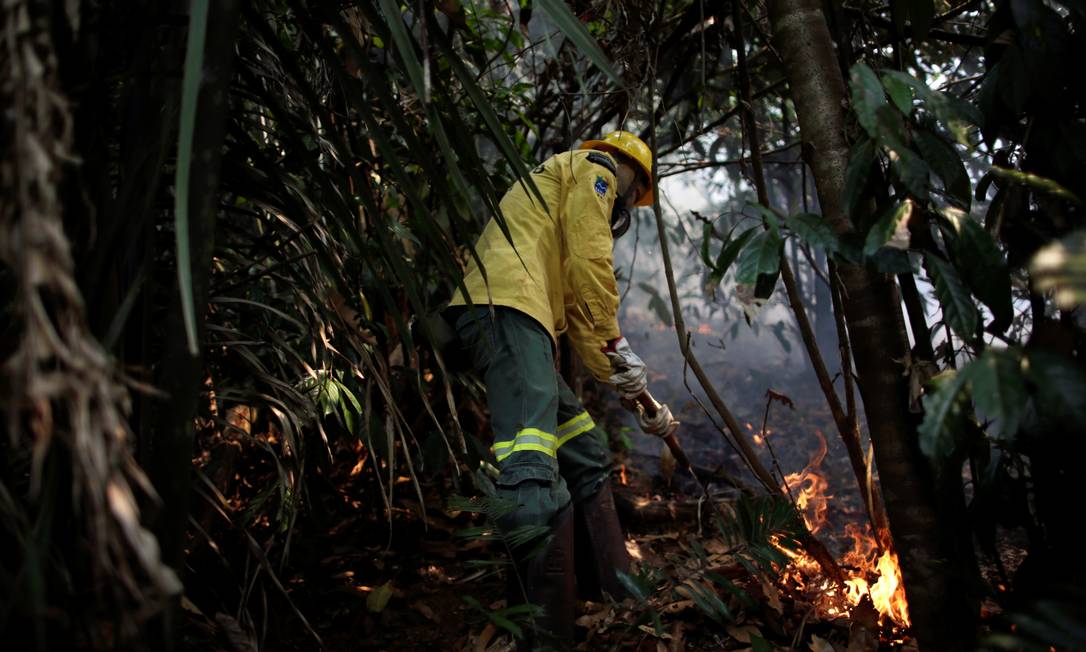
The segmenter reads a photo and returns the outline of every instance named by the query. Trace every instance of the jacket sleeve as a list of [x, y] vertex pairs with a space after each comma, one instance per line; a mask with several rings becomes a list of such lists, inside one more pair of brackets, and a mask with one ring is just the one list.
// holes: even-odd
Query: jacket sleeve
[[568, 252], [568, 282], [578, 310], [567, 310], [570, 336], [575, 349], [592, 373], [600, 380], [606, 380], [610, 374], [610, 366], [606, 357], [600, 350], [607, 342], [620, 336], [617, 315], [619, 299], [613, 265], [613, 243], [610, 227], [610, 213], [617, 193], [615, 176], [610, 170], [583, 157], [576, 157], [572, 163], [572, 173], [561, 209], [561, 221]]

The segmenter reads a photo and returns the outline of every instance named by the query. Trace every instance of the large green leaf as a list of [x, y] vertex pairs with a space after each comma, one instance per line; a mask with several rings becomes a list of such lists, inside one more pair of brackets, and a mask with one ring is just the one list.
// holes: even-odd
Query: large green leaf
[[891, 100], [901, 113], [906, 116], [911, 115], [913, 108], [913, 92], [912, 87], [896, 77], [883, 74], [882, 81], [884, 87]]
[[928, 183], [930, 170], [926, 162], [907, 145], [908, 137], [907, 127], [904, 117], [887, 104], [877, 110], [877, 143], [887, 151], [890, 161], [892, 174], [902, 183], [910, 193], [919, 199], [926, 200], [928, 193]]
[[736, 259], [749, 241], [758, 233], [760, 227], [751, 227], [734, 238], [726, 242], [717, 258], [714, 268], [714, 270], [710, 276], [710, 283], [714, 286], [720, 282], [727, 270]]
[[175, 230], [178, 282], [184, 324], [189, 354], [195, 355], [199, 352], [197, 340], [189, 234], [189, 183], [191, 171], [193, 143], [200, 86], [203, 75], [203, 62], [210, 0], [194, 0], [191, 6], [183, 75], [177, 161], [175, 172]]
[[882, 72], [884, 78], [889, 78], [913, 88], [926, 110], [933, 114], [937, 120], [951, 132], [960, 144], [968, 146], [968, 125], [983, 126], [983, 114], [971, 103], [948, 95], [930, 88], [926, 83], [903, 72], [886, 68]]
[[850, 81], [852, 102], [859, 122], [871, 137], [877, 137], [878, 127], [877, 115], [878, 109], [886, 105], [886, 99], [882, 85], [874, 71], [864, 63], [855, 63], [850, 70]]
[[1079, 206], [1083, 206], [1084, 202], [1074, 193], [1057, 182], [1034, 174], [1014, 169], [997, 166], [993, 166], [991, 170], [994, 175], [1009, 181], [1029, 186], [1037, 191], [1046, 193], [1066, 200]]
[[[846, 171], [845, 188], [845, 204], [848, 215], [852, 217], [866, 185], [872, 167], [876, 161], [876, 142], [871, 138], [864, 136], [852, 146]], [[855, 223], [857, 219], [853, 218], [851, 222]]]
[[801, 239], [813, 246], [827, 253], [833, 253], [839, 250], [840, 243], [834, 231], [822, 216], [809, 213], [799, 213], [787, 217], [787, 223], [790, 229]]
[[703, 223], [702, 243], [699, 251], [703, 264], [711, 270], [715, 270], [714, 263], [710, 256], [710, 244], [714, 234], [714, 230], [713, 225], [709, 222]]
[[942, 181], [946, 192], [958, 205], [967, 210], [970, 206], [972, 196], [969, 178], [961, 158], [953, 147], [936, 134], [925, 128], [914, 129], [915, 141], [924, 159], [935, 173]]
[[1023, 367], [1031, 383], [1035, 388], [1039, 411], [1046, 420], [1056, 424], [1072, 421], [1078, 423], [1086, 421], [1086, 373], [1080, 364], [1071, 359], [1043, 351], [1032, 351], [1027, 354]]
[[393, 37], [394, 42], [406, 69], [409, 78], [419, 98], [425, 102], [429, 100], [428, 80], [424, 79], [424, 73], [416, 52], [414, 42], [407, 32], [399, 6], [398, 2], [394, 0], [379, 0], [381, 10]]
[[750, 204], [762, 217], [767, 227], [774, 235], [779, 236], [780, 234], [779, 219], [776, 213], [771, 209], [759, 203], [755, 202]]
[[782, 239], [771, 231], [765, 231], [755, 236], [743, 250], [739, 257], [736, 275], [736, 282], [744, 284], [753, 284], [757, 282], [759, 275], [765, 274], [774, 275], [779, 272], [782, 243]]
[[865, 258], [865, 262], [871, 266], [876, 272], [887, 274], [911, 274], [917, 272], [908, 252], [900, 249], [885, 246], [880, 248], [873, 254]]
[[924, 408], [924, 418], [918, 429], [920, 449], [938, 468], [942, 468], [947, 462], [957, 457], [966, 434], [964, 424], [967, 407], [966, 375], [951, 370], [934, 377], [930, 383], [936, 390], [925, 395], [922, 400]]
[[889, 206], [868, 233], [863, 252], [865, 256], [871, 256], [879, 249], [884, 246], [905, 250], [909, 248], [910, 238], [908, 223], [913, 213], [914, 205], [911, 200], [907, 199], [897, 204]]
[[594, 65], [602, 71], [618, 86], [622, 86], [623, 82], [619, 75], [614, 71], [609, 60], [600, 48], [598, 44], [585, 27], [572, 13], [566, 3], [560, 0], [538, 0], [538, 5], [546, 12], [559, 28]]
[[953, 266], [932, 253], [925, 253], [926, 266], [942, 308], [943, 317], [947, 324], [964, 340], [971, 343], [976, 341], [977, 326], [980, 318], [979, 312]]
[[955, 264], [966, 284], [975, 296], [989, 308], [993, 315], [993, 321], [987, 328], [993, 332], [1003, 332], [1010, 325], [1014, 315], [1012, 303], [1010, 273], [1002, 253], [991, 236], [980, 224], [967, 216], [958, 223], [959, 231], [952, 245]]
[[1017, 350], [1003, 350], [988, 348], [981, 357], [970, 363], [962, 373], [971, 385], [973, 398], [978, 412], [984, 417], [995, 420], [997, 432], [1004, 438], [1010, 437], [1016, 433], [1025, 414], [1028, 396], [1021, 364], [1021, 353]]

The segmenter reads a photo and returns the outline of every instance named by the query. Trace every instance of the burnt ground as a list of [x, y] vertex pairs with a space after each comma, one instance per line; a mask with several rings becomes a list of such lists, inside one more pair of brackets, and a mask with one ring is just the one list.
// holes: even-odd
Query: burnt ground
[[[313, 469], [285, 562], [280, 552], [284, 534], [263, 518], [248, 524], [246, 537], [194, 504], [195, 521], [202, 526], [190, 543], [186, 600], [186, 648], [196, 650], [510, 650], [509, 620], [503, 618], [505, 569], [492, 563], [506, 557], [501, 544], [461, 535], [484, 524], [482, 515], [448, 510], [448, 499], [454, 492], [450, 470], [421, 476], [424, 511], [409, 477], [394, 478], [394, 500], [387, 511], [363, 446], [336, 449], [333, 461]], [[614, 486], [631, 550], [655, 587], [648, 600], [604, 604], [578, 603], [578, 650], [748, 650], [795, 649], [844, 652], [915, 647], [868, 605], [834, 615], [820, 605], [817, 571], [790, 572], [784, 580], [771, 583], [738, 563], [706, 516], [702, 533], [697, 533], [697, 486], [685, 471], [669, 466], [660, 441], [634, 432], [631, 420], [617, 404], [605, 402], [590, 386], [583, 388], [588, 406], [612, 436], [616, 455]], [[818, 432], [824, 433], [829, 452], [818, 469], [827, 482], [826, 525], [817, 535], [837, 559], [852, 545], [844, 527], [866, 521], [856, 482], [825, 405], [804, 383], [775, 385], [791, 397], [794, 408], [774, 401], [766, 426], [768, 435], [759, 446], [764, 464], [785, 474], [801, 471], [820, 446]], [[754, 487], [752, 476], [743, 468], [676, 374], [653, 379], [683, 424], [679, 439], [703, 474], [719, 470]], [[278, 471], [266, 456], [228, 442], [210, 448], [209, 476], [219, 450], [232, 451], [234, 476], [250, 487], [233, 486], [238, 507], [248, 506]], [[737, 416], [750, 436], [762, 433], [767, 375], [732, 367], [722, 371], [723, 385], [745, 397]], [[739, 590], [731, 594], [706, 579], [706, 570], [716, 571]], [[713, 484], [723, 507], [736, 495], [727, 485]]]

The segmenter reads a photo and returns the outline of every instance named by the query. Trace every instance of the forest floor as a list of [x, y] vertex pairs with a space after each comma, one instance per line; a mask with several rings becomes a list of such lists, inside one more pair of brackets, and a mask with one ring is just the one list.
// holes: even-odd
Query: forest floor
[[[280, 570], [281, 591], [264, 585], [263, 606], [261, 615], [210, 608], [216, 578], [189, 584], [185, 602], [188, 612], [188, 648], [207, 650], [465, 650], [495, 652], [514, 648], [501, 611], [505, 607], [504, 568], [489, 562], [506, 558], [500, 544], [461, 535], [467, 529], [484, 524], [481, 515], [448, 511], [448, 480], [439, 477], [421, 484], [426, 506], [424, 513], [408, 478], [399, 478], [390, 512], [372, 509], [373, 480], [347, 451], [328, 470], [327, 484], [292, 537], [289, 567]], [[817, 652], [842, 652], [913, 647], [867, 603], [852, 609], [828, 606], [825, 585], [811, 568], [795, 568], [773, 583], [738, 562], [703, 510], [702, 533], [698, 534], [696, 486], [680, 471], [665, 480], [653, 456], [636, 453], [622, 458], [613, 485], [636, 569], [653, 576], [657, 590], [649, 600], [577, 604], [577, 649], [654, 651], [811, 649]], [[860, 521], [863, 515], [857, 499], [843, 496], [831, 503], [830, 519]], [[707, 579], [708, 570], [724, 576], [738, 589], [732, 596]], [[828, 472], [840, 478], [848, 462], [830, 459], [826, 464]], [[736, 492], [720, 491], [720, 506], [727, 505]], [[190, 568], [201, 566], [198, 552], [190, 552]], [[830, 540], [831, 548], [841, 548], [846, 542]], [[253, 587], [260, 572], [247, 574]]]
[[[392, 478], [394, 499], [386, 510], [378, 481], [362, 444], [336, 446], [332, 457], [308, 472], [304, 508], [290, 532], [288, 562], [273, 562], [262, 555], [281, 557], [284, 526], [256, 518], [242, 537], [236, 525], [212, 527], [212, 517], [194, 517], [206, 539], [193, 538], [188, 557], [190, 577], [186, 582], [186, 649], [231, 652], [263, 650], [444, 650], [497, 652], [513, 649], [505, 600], [505, 566], [494, 563], [508, 558], [501, 544], [464, 534], [485, 524], [481, 514], [452, 511], [448, 500], [455, 491], [448, 470], [420, 474], [418, 491], [408, 476]], [[577, 649], [667, 652], [706, 650], [811, 650], [815, 652], [862, 652], [916, 648], [899, 624], [906, 616], [877, 611], [868, 597], [854, 605], [832, 587], [810, 558], [787, 559], [772, 581], [743, 558], [722, 530], [739, 493], [720, 482], [712, 484], [718, 521], [704, 505], [699, 529], [699, 487], [664, 454], [658, 439], [627, 435], [620, 406], [595, 403], [598, 421], [619, 440], [613, 487], [635, 569], [651, 585], [647, 599], [605, 603], [577, 602]], [[842, 442], [832, 435], [832, 422], [824, 403], [799, 395], [795, 409], [775, 408], [768, 424], [762, 423], [766, 398], [738, 417], [770, 465], [787, 478], [789, 489], [807, 520], [821, 523], [816, 534], [849, 577], [886, 590], [873, 539], [863, 534], [866, 515]], [[242, 507], [265, 495], [280, 471], [252, 444], [204, 442], [211, 455], [202, 469], [238, 507], [233, 522], [243, 521]], [[695, 463], [753, 483], [691, 401], [673, 402], [684, 423], [680, 438]], [[225, 450], [231, 473], [216, 471]], [[750, 378], [752, 397], [760, 379]], [[223, 483], [216, 476], [244, 479]]]

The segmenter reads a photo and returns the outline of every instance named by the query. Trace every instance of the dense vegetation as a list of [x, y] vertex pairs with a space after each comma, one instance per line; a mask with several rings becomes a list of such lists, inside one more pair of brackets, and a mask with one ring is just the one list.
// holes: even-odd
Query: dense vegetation
[[[652, 212], [665, 245], [678, 224], [699, 233], [706, 293], [721, 292], [737, 321], [771, 300], [789, 304], [880, 537], [899, 553], [916, 639], [925, 648], [1082, 646], [1084, 560], [1076, 549], [1078, 469], [1086, 446], [1086, 371], [1082, 362], [1086, 176], [1086, 99], [1074, 65], [1086, 59], [1086, 9], [1080, 0], [893, 0], [888, 4], [769, 0], [765, 2], [399, 2], [12, 1], [3, 6], [0, 248], [4, 342], [4, 436], [0, 438], [0, 624], [14, 649], [131, 648], [178, 640], [179, 615], [228, 603], [246, 628], [268, 622], [268, 600], [309, 629], [311, 616], [278, 577], [297, 557], [291, 543], [350, 482], [364, 498], [354, 507], [392, 528], [395, 498], [410, 486], [420, 510], [440, 508], [424, 496], [423, 480], [466, 494], [477, 491], [474, 472], [487, 457], [479, 385], [444, 359], [431, 315], [447, 300], [502, 192], [542, 159], [617, 126], [639, 133], [659, 152], [658, 175], [707, 174], [734, 193], [716, 216]], [[722, 425], [767, 496], [777, 496], [781, 482], [760, 462], [727, 406], [727, 391], [699, 370], [674, 281], [651, 290]], [[765, 511], [820, 562], [818, 541], [770, 499], [741, 508]], [[1024, 541], [1025, 560], [1009, 572], [1000, 553], [1007, 540]], [[861, 429], [869, 436], [880, 485], [870, 484]], [[983, 600], [997, 602], [1004, 615], [978, 625]], [[227, 580], [204, 586], [193, 578], [224, 568]], [[769, 537], [731, 524], [729, 540]], [[981, 563], [997, 567], [999, 589], [982, 579]], [[347, 457], [360, 463], [348, 476], [336, 471]]]

